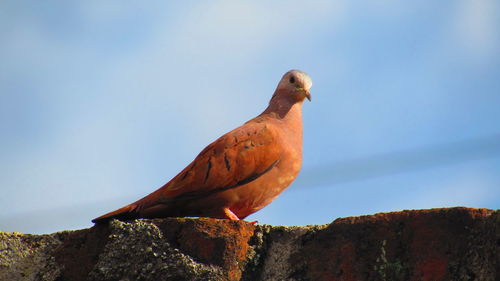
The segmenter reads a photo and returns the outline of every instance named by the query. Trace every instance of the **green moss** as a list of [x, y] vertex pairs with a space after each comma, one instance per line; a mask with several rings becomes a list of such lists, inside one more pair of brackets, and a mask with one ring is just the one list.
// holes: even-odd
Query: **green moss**
[[380, 252], [380, 256], [378, 256], [376, 260], [376, 264], [374, 265], [374, 269], [378, 274], [381, 280], [388, 281], [405, 280], [406, 271], [404, 265], [400, 260], [396, 260], [390, 261], [387, 257], [386, 249], [385, 248], [387, 241], [383, 240], [381, 244]]

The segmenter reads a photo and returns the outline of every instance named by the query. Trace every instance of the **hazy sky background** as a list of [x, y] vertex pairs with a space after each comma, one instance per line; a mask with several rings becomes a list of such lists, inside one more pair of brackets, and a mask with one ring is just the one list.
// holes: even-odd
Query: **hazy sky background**
[[301, 69], [313, 78], [313, 101], [304, 105], [304, 167], [296, 182], [270, 205], [249, 218], [262, 224], [289, 225], [324, 224], [340, 217], [410, 209], [462, 206], [496, 208], [500, 206], [500, 3], [494, 0], [422, 1], [366, 1], [183, 1], [180, 5], [166, 1], [97, 1], [0, 1], [0, 185], [0, 230], [39, 233], [90, 227], [92, 218], [132, 202], [161, 186], [188, 164], [206, 145], [221, 135], [260, 113], [266, 106], [281, 76], [290, 69]]

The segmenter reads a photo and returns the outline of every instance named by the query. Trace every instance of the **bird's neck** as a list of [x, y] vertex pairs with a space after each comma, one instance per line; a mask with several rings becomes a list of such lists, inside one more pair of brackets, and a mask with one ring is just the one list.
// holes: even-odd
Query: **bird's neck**
[[302, 136], [302, 108], [303, 100], [295, 100], [288, 95], [280, 95], [280, 93], [276, 93], [271, 100], [268, 107], [266, 109], [260, 116], [268, 116], [282, 121], [291, 130], [293, 130], [296, 135], [300, 137]]
[[280, 133], [285, 135], [283, 137], [289, 144], [287, 147], [296, 151], [297, 161], [301, 162], [302, 152], [302, 140], [303, 136], [302, 115], [302, 110], [303, 100], [294, 100], [288, 95], [274, 95], [265, 111], [257, 118], [274, 119], [279, 122], [282, 129]]
[[297, 118], [301, 120], [301, 111], [303, 100], [296, 100], [291, 94], [283, 93], [277, 90], [270, 101], [268, 106], [262, 114], [263, 115], [276, 115], [277, 118], [285, 120], [293, 119], [297, 119]]

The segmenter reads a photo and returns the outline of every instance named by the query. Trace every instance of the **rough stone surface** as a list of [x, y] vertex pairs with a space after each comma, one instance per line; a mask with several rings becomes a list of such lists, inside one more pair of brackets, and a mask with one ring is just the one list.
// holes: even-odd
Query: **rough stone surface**
[[290, 227], [262, 225], [256, 226], [250, 223], [203, 218], [197, 219], [180, 218], [174, 219], [137, 220], [128, 222], [113, 221], [107, 225], [98, 225], [88, 229], [43, 235], [0, 232], [0, 280], [246, 280], [468, 280], [500, 280], [500, 212], [486, 209], [459, 208], [414, 210], [337, 219], [330, 224], [321, 226]]

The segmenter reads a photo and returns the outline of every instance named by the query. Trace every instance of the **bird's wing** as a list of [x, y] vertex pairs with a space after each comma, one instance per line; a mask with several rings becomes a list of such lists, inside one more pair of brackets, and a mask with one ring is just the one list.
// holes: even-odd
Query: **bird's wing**
[[253, 181], [273, 168], [280, 160], [281, 151], [276, 130], [264, 122], [249, 122], [221, 137], [209, 145], [197, 156], [193, 162], [159, 190], [161, 201], [165, 200], [174, 199], [180, 196], [185, 197], [195, 197], [234, 188]]
[[170, 202], [188, 200], [198, 198], [246, 184], [258, 178], [269, 171], [279, 163], [282, 151], [278, 138], [277, 129], [270, 124], [263, 122], [250, 121], [221, 137], [209, 145], [182, 171], [169, 182], [154, 192], [133, 203], [94, 219], [95, 223], [103, 222], [113, 218], [130, 219], [140, 217], [140, 213], [148, 210], [150, 211], [163, 205], [168, 206]]

